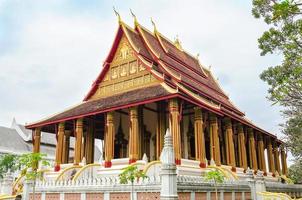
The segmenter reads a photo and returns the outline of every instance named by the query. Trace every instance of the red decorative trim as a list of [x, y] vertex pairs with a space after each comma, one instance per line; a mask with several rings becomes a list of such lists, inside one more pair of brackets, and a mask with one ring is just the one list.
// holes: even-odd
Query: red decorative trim
[[54, 171], [56, 172], [60, 171], [60, 164], [56, 165], [55, 164]]
[[274, 173], [271, 174], [273, 175], [271, 176], [276, 177], [276, 174]]
[[199, 165], [200, 167], [201, 168], [206, 168], [206, 163], [202, 162], [201, 161]]
[[264, 172], [264, 176], [267, 176], [267, 172]]
[[231, 170], [232, 172], [236, 172], [236, 167], [232, 167]]
[[181, 159], [175, 159], [175, 164], [177, 165], [181, 165]]
[[132, 159], [134, 158], [130, 159], [129, 160], [129, 164], [135, 163], [137, 160], [138, 159]]
[[111, 168], [112, 166], [112, 162], [110, 161], [105, 161], [104, 166], [106, 168]]

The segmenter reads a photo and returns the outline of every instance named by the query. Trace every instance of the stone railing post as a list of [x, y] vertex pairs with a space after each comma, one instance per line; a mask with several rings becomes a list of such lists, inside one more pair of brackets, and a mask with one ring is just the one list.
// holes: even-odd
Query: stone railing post
[[3, 178], [1, 186], [1, 194], [4, 194], [11, 195], [12, 193], [13, 178], [12, 173], [8, 172], [7, 172]]
[[172, 137], [170, 132], [168, 128], [166, 133], [164, 143], [164, 147], [161, 153], [160, 158], [162, 164], [161, 169], [160, 175], [161, 177], [161, 188], [160, 199], [163, 200], [176, 200], [178, 199], [177, 188], [177, 177], [175, 159], [175, 154], [173, 146]]
[[32, 187], [32, 180], [24, 180], [24, 183], [22, 196], [22, 200], [29, 200], [30, 194]]

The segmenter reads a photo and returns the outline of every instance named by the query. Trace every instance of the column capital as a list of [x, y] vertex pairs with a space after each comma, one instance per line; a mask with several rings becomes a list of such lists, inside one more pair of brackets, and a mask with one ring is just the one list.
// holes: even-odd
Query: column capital
[[209, 116], [210, 118], [210, 123], [217, 123], [217, 118], [216, 114], [212, 113], [211, 112]]
[[247, 132], [250, 137], [254, 137], [254, 133], [253, 128], [249, 127], [247, 128]]
[[242, 133], [244, 133], [243, 129], [243, 125], [241, 123], [237, 123], [237, 125], [236, 126], [239, 134]]
[[225, 124], [225, 126], [227, 129], [232, 128], [232, 123], [231, 118], [227, 117], [223, 119], [223, 121]]
[[41, 136], [41, 127], [38, 127], [34, 129], [34, 136]]

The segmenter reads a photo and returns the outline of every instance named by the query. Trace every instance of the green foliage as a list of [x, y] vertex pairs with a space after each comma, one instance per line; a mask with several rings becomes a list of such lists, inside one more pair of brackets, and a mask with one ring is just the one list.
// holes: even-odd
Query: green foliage
[[12, 172], [13, 172], [18, 169], [17, 164], [17, 162], [18, 156], [11, 154], [5, 154], [0, 157], [0, 177], [3, 178], [4, 174], [8, 172], [10, 170]]
[[142, 172], [144, 171], [139, 170], [136, 165], [131, 165], [127, 167], [126, 167], [121, 174], [119, 174], [120, 183], [122, 184], [126, 184], [130, 182], [131, 183], [133, 184], [136, 179], [137, 181], [141, 178], [143, 178], [144, 179], [148, 177]]
[[283, 59], [282, 63], [276, 66], [271, 66], [260, 75], [260, 78], [269, 85], [269, 98], [274, 104], [278, 104], [284, 107], [283, 113], [286, 120], [287, 120], [282, 126], [282, 130], [286, 137], [287, 146], [296, 158], [297, 163], [301, 163], [302, 155], [302, 138], [301, 134], [302, 126], [302, 10], [302, 2], [299, 0], [253, 0], [253, 6], [252, 13], [257, 18], [263, 18], [265, 22], [269, 25], [269, 29], [258, 39], [259, 47], [261, 50], [261, 55], [272, 54], [279, 54]]
[[210, 171], [205, 173], [205, 177], [204, 175], [205, 180], [210, 181], [214, 181], [215, 184], [219, 183], [223, 183], [224, 181], [224, 176], [220, 171], [216, 170], [212, 170]]
[[27, 179], [30, 180], [35, 180], [41, 178], [42, 178], [42, 172], [37, 170], [39, 164], [39, 162], [41, 166], [49, 166], [49, 162], [45, 159], [46, 155], [47, 154], [37, 153], [27, 153], [29, 154], [24, 154], [19, 157], [19, 166], [23, 169], [22, 172], [23, 173], [25, 174]]
[[302, 161], [300, 160], [299, 160], [289, 168], [289, 172], [288, 174], [290, 179], [296, 184], [301, 184], [302, 182]]

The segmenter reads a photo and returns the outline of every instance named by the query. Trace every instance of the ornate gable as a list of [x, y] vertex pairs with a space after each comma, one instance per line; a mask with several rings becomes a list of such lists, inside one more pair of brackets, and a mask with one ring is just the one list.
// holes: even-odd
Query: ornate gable
[[159, 84], [159, 81], [148, 71], [146, 69], [138, 60], [135, 55], [134, 51], [127, 40], [127, 38], [123, 35], [118, 46], [117, 50], [111, 63], [109, 69], [103, 79], [98, 86], [98, 88], [94, 94], [93, 94], [89, 100], [93, 100], [121, 93], [132, 90], [152, 85]]

